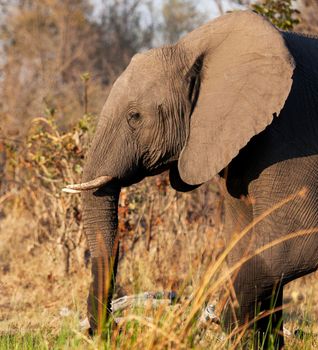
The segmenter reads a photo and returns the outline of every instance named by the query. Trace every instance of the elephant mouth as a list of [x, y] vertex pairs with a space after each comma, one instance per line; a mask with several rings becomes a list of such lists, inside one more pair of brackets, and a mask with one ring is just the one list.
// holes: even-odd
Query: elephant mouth
[[108, 175], [100, 176], [92, 180], [85, 182], [74, 184], [70, 184], [61, 190], [67, 193], [79, 193], [91, 190], [96, 190], [109, 184], [115, 182], [120, 182], [120, 186], [126, 187], [138, 182], [142, 180], [144, 177], [157, 175], [171, 168], [172, 164], [176, 161], [170, 160], [169, 162], [162, 164], [158, 165], [149, 171], [142, 169], [139, 174], [134, 176], [130, 175], [128, 180], [125, 178], [115, 178]]
[[83, 191], [86, 191], [95, 189], [99, 189], [99, 188], [104, 186], [113, 180], [113, 177], [109, 176], [105, 175], [107, 176], [101, 176], [94, 179], [90, 181], [82, 183], [74, 184], [67, 185], [66, 187], [62, 189], [63, 192], [70, 193], [79, 193]]

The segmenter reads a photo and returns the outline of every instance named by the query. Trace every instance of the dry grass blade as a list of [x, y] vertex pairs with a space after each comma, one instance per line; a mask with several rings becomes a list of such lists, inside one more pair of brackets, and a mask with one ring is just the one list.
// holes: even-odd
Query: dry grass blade
[[91, 349], [98, 350], [99, 350], [94, 341], [80, 332], [75, 329], [72, 329], [72, 332], [76, 334], [79, 338], [83, 340], [93, 348]]

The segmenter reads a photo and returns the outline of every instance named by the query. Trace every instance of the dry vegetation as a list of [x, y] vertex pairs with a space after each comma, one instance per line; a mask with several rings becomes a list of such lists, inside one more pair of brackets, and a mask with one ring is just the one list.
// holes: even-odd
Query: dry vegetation
[[[112, 80], [125, 66], [133, 53], [151, 44], [156, 26], [152, 23], [142, 29], [142, 36], [135, 34], [141, 29], [138, 6], [146, 4], [151, 14], [151, 2], [127, 1], [120, 7], [117, 0], [105, 7], [99, 22], [91, 22], [92, 9], [86, 1], [35, 0], [31, 1], [17, 1], [17, 7], [5, 7], [10, 16], [2, 16], [4, 61], [0, 92], [1, 97], [0, 168], [0, 349], [20, 348], [23, 340], [26, 348], [94, 348], [101, 347], [97, 340], [89, 340], [80, 329], [79, 321], [85, 319], [86, 299], [90, 277], [90, 258], [82, 228], [80, 197], [63, 194], [61, 190], [65, 183], [76, 182], [80, 179], [84, 157], [94, 128], [95, 120]], [[191, 314], [195, 316], [209, 301], [221, 306], [226, 290], [226, 283], [215, 289], [226, 270], [225, 264], [212, 274], [225, 248], [222, 232], [223, 212], [223, 195], [217, 178], [189, 194], [180, 194], [170, 188], [166, 173], [122, 191], [119, 210], [120, 260], [118, 277], [117, 296], [145, 291], [175, 290], [182, 296], [180, 305], [151, 310], [138, 308], [124, 313], [128, 324], [117, 328], [107, 339], [105, 347], [116, 344], [121, 348], [218, 348], [226, 344], [219, 326], [192, 324]], [[294, 282], [285, 289], [287, 327], [292, 331], [300, 327], [310, 333], [309, 339], [304, 341], [290, 336], [287, 343], [290, 348], [311, 349], [317, 345], [314, 335], [318, 311], [317, 278], [315, 274]], [[186, 25], [169, 27], [180, 8], [172, 8], [174, 1], [167, 1], [163, 12], [166, 19], [163, 37], [174, 39], [188, 29], [186, 24], [195, 9], [188, 0], [180, 18]], [[317, 19], [309, 10], [318, 7], [315, 2], [301, 1], [303, 16], [302, 28], [311, 32], [316, 31]], [[190, 303], [188, 297], [205, 292], [207, 297]], [[124, 35], [127, 31], [132, 35], [128, 38]], [[197, 22], [203, 18], [199, 12]]]

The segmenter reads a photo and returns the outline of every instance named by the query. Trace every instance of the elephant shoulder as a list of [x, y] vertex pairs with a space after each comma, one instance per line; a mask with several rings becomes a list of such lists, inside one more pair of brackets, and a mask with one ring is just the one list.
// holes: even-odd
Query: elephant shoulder
[[[295, 68], [293, 76], [293, 85], [289, 97], [286, 102], [285, 107], [282, 111], [281, 116], [288, 115], [288, 123], [292, 126], [297, 124], [297, 127], [294, 128], [299, 135], [306, 135], [314, 133], [316, 139], [318, 132], [317, 117], [318, 119], [318, 37], [294, 33], [284, 32], [283, 35], [286, 45], [294, 59], [295, 64]], [[280, 118], [282, 122], [284, 118]], [[308, 128], [305, 130], [302, 128]]]
[[288, 32], [282, 32], [282, 35], [285, 41], [287, 47], [293, 57], [296, 64], [296, 72], [300, 70], [308, 76], [308, 78], [314, 78], [316, 81], [318, 77], [318, 36], [312, 36], [298, 33]]

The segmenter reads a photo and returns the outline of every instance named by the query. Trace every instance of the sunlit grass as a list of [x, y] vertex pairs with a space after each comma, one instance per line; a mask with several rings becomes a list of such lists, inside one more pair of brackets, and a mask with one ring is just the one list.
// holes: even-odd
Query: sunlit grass
[[[227, 349], [232, 350], [237, 349], [238, 342], [241, 337], [231, 340], [223, 336], [220, 330], [199, 327], [197, 320], [193, 321], [191, 329], [183, 338], [176, 332], [179, 328], [182, 329], [182, 321], [175, 324], [176, 320], [175, 305], [168, 308], [159, 308], [156, 310], [150, 310], [139, 308], [123, 312], [123, 321], [118, 325], [108, 324], [106, 333], [103, 339], [99, 337], [89, 338], [86, 333], [79, 330], [78, 319], [70, 317], [66, 319], [63, 326], [58, 333], [52, 332], [47, 328], [40, 329], [34, 332], [6, 334], [0, 336], [0, 350], [15, 349], [19, 350], [48, 349], [52, 350], [73, 349], [103, 350], [114, 349], [197, 349], [201, 350], [206, 349]], [[286, 349], [304, 350], [317, 348], [317, 338], [310, 323], [304, 321], [304, 324], [296, 324], [305, 332], [298, 337], [293, 336], [286, 338]], [[252, 342], [248, 348], [253, 349]], [[265, 348], [263, 350], [269, 350], [274, 348]], [[310, 314], [311, 310], [306, 311]], [[304, 313], [304, 319], [307, 317]]]
[[9, 334], [0, 336], [0, 349], [3, 350], [25, 350], [64, 349], [83, 349], [88, 348], [86, 342], [78, 336], [69, 328], [66, 326], [61, 329], [58, 335], [52, 334], [49, 329], [45, 329], [34, 332], [18, 334]]

